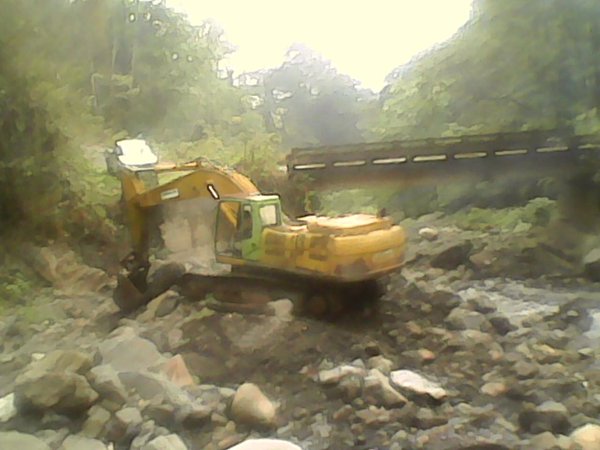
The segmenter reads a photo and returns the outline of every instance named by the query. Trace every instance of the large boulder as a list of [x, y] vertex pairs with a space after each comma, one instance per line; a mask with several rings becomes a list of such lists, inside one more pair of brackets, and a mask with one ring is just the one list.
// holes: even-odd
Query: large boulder
[[98, 398], [98, 394], [92, 388], [84, 376], [91, 366], [92, 360], [90, 356], [81, 352], [56, 350], [40, 360], [32, 362], [16, 380], [15, 389], [15, 403], [18, 409], [24, 411], [36, 410], [40, 411], [53, 410], [60, 413], [75, 414], [87, 410]]
[[118, 374], [111, 365], [104, 364], [95, 367], [90, 370], [88, 377], [93, 388], [100, 394], [102, 398], [118, 405], [121, 405], [125, 403], [127, 399], [127, 393], [125, 388], [119, 379]]
[[432, 267], [448, 270], [456, 269], [458, 266], [469, 263], [469, 256], [473, 248], [473, 244], [469, 241], [462, 241], [464, 242], [453, 243], [444, 247], [432, 258], [430, 263]]
[[50, 447], [45, 443], [36, 437], [26, 434], [14, 431], [10, 431], [6, 432], [0, 432], [0, 449], [13, 450], [50, 450]]
[[79, 294], [83, 292], [95, 292], [108, 291], [113, 287], [113, 283], [109, 276], [102, 270], [88, 266], [82, 263], [80, 259], [71, 249], [64, 245], [58, 244], [40, 248], [34, 247], [30, 247], [26, 248], [23, 254], [26, 259], [34, 270], [46, 280], [57, 288], [65, 292]]
[[231, 416], [236, 422], [258, 427], [271, 427], [275, 426], [276, 420], [276, 407], [262, 392], [255, 384], [249, 383], [244, 383], [239, 387], [234, 396], [231, 406]]
[[107, 436], [110, 441], [115, 442], [131, 441], [135, 436], [139, 435], [142, 428], [143, 420], [141, 413], [136, 407], [126, 407], [115, 413], [114, 419], [110, 424]]
[[162, 356], [154, 344], [149, 340], [139, 337], [133, 329], [129, 327], [123, 327], [114, 331], [106, 340], [99, 344], [98, 348], [104, 364], [108, 364], [114, 368], [117, 372], [128, 372], [141, 371], [153, 368], [157, 368], [166, 362], [166, 358]]
[[29, 370], [43, 371], [46, 372], [58, 371], [71, 372], [84, 375], [89, 371], [93, 364], [93, 359], [92, 355], [75, 350], [55, 350], [42, 358], [32, 363]]
[[134, 371], [130, 372], [120, 372], [119, 377], [124, 386], [129, 390], [132, 390], [143, 399], [149, 401], [159, 399], [175, 407], [186, 405], [191, 401], [188, 394], [173, 383], [160, 374], [143, 371]]
[[168, 434], [170, 435], [156, 437], [156, 438], [146, 444], [143, 448], [143, 450], [187, 450], [188, 448], [179, 436], [175, 434]]
[[76, 435], [71, 435], [66, 438], [63, 442], [59, 450], [107, 450], [107, 447], [101, 441], [82, 436]]

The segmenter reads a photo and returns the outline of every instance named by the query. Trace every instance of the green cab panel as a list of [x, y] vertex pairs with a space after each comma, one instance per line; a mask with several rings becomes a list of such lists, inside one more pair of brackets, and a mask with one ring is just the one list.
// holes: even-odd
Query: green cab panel
[[215, 234], [215, 255], [238, 257], [250, 261], [259, 261], [264, 253], [264, 245], [262, 241], [262, 234], [265, 227], [281, 225], [281, 208], [279, 196], [273, 195], [258, 195], [242, 199], [223, 199], [219, 202]]

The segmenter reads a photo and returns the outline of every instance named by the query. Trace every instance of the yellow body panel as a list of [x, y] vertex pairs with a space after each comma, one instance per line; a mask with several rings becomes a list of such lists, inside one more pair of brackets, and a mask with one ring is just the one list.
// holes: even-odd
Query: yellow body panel
[[371, 231], [364, 232], [366, 223], [361, 224], [362, 232], [344, 227], [319, 228], [317, 233], [310, 225], [303, 227], [283, 227], [264, 228], [263, 233], [264, 252], [259, 260], [259, 265], [295, 272], [313, 275], [343, 281], [359, 281], [379, 277], [402, 266], [406, 237], [403, 230], [400, 226], [392, 226], [388, 219], [381, 219], [368, 216], [372, 222], [367, 225]]

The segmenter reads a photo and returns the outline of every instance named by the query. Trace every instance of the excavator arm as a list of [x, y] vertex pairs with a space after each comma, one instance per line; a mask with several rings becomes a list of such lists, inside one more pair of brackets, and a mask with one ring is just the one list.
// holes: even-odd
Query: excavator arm
[[[129, 224], [132, 250], [121, 262], [123, 269], [118, 278], [118, 286], [114, 293], [115, 301], [123, 310], [135, 309], [172, 285], [174, 277], [180, 275], [182, 270], [177, 270], [152, 288], [147, 285], [147, 277], [150, 266], [149, 259], [149, 218], [151, 210], [155, 207], [169, 203], [199, 198], [212, 198], [216, 201], [225, 196], [245, 198], [260, 193], [250, 179], [231, 169], [220, 167], [205, 160], [192, 161], [184, 164], [160, 163], [145, 141], [137, 140], [118, 141], [114, 150], [107, 155], [107, 164], [109, 171], [119, 177], [122, 185], [123, 200]], [[235, 220], [233, 211], [225, 211], [225, 215], [233, 224]], [[165, 178], [170, 179], [164, 183], [160, 180]]]

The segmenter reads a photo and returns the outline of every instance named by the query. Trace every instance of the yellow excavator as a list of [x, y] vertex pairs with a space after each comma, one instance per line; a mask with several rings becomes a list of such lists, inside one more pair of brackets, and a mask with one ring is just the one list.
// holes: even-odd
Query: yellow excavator
[[[404, 230], [386, 217], [362, 214], [333, 217], [307, 216], [291, 221], [283, 214], [279, 195], [262, 195], [251, 180], [234, 170], [200, 159], [182, 164], [162, 163], [146, 141], [138, 139], [116, 141], [115, 148], [107, 154], [107, 169], [121, 179], [123, 199], [130, 227], [132, 250], [123, 260], [114, 299], [122, 310], [129, 311], [137, 308], [174, 284], [180, 286], [186, 294], [198, 297], [211, 293], [222, 302], [248, 304], [264, 303], [283, 295], [295, 299], [296, 307], [315, 315], [335, 314], [352, 302], [357, 304], [379, 295], [380, 287], [378, 281], [402, 266], [406, 240]], [[230, 271], [218, 273], [190, 273], [186, 264], [166, 265], [149, 283], [151, 231], [158, 212], [159, 220], [172, 222], [191, 213], [195, 217], [162, 238], [164, 246], [174, 239], [184, 251], [194, 239], [183, 239], [183, 234], [208, 234], [216, 262], [230, 267]], [[205, 202], [201, 212], [197, 207], [197, 199]], [[208, 236], [200, 236], [205, 242]]]

